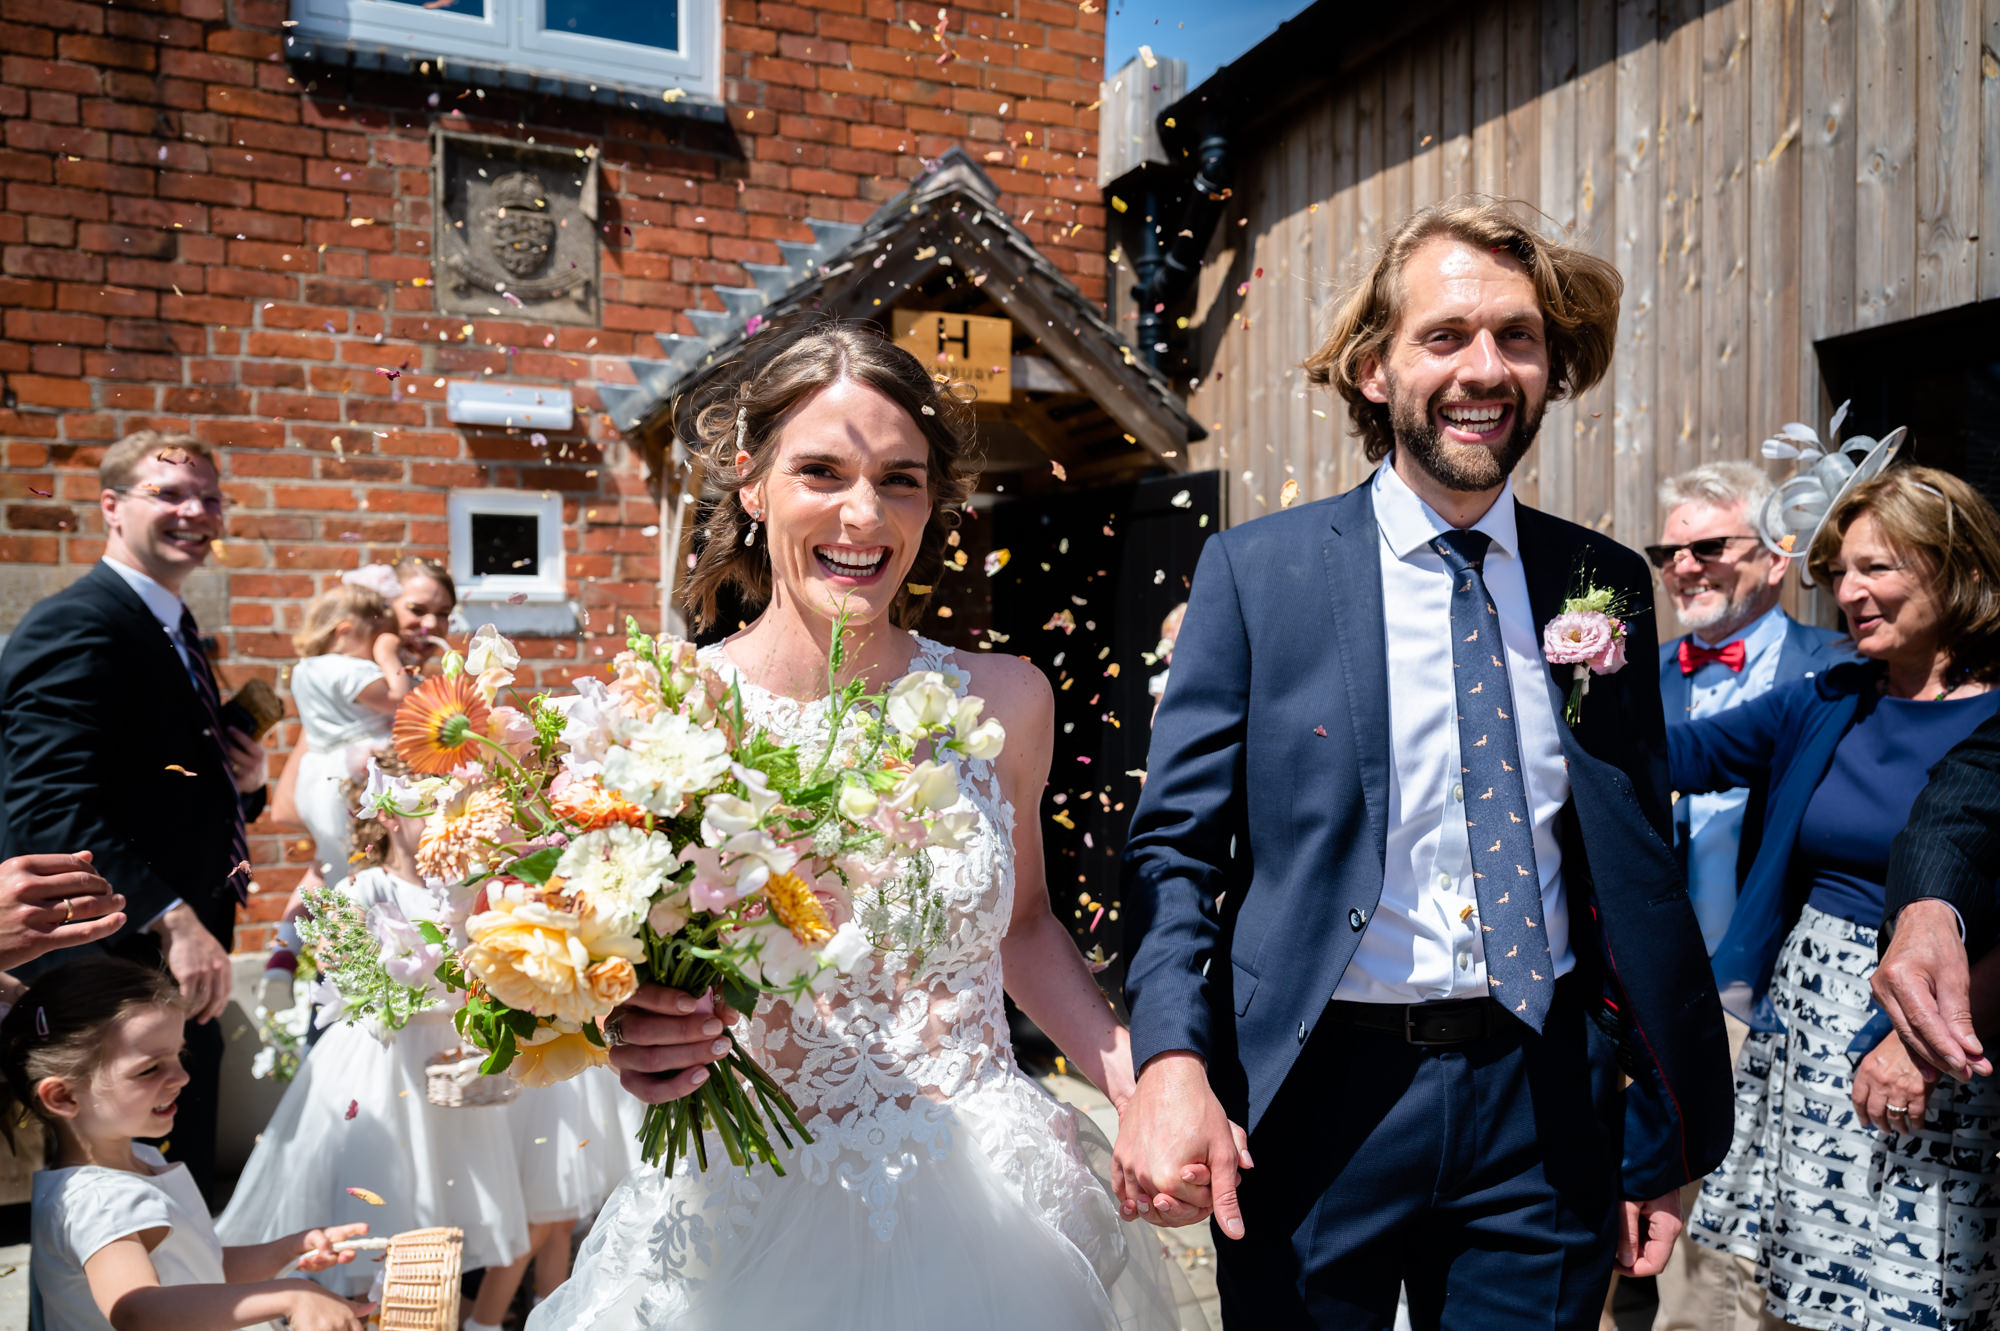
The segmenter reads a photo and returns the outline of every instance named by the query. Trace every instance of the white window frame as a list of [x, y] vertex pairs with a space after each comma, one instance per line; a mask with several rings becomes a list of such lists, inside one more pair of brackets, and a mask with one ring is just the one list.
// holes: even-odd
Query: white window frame
[[[562, 603], [567, 597], [564, 561], [562, 497], [556, 493], [501, 490], [455, 491], [448, 496], [450, 570], [462, 601], [481, 603], [507, 602], [520, 595], [530, 604]], [[531, 575], [473, 575], [471, 523], [475, 515], [536, 516], [538, 573]]]
[[387, 0], [291, 0], [292, 31], [319, 41], [358, 48], [391, 48], [414, 56], [477, 61], [527, 73], [643, 91], [654, 97], [677, 87], [693, 98], [714, 101], [720, 93], [720, 0], [679, 0], [681, 43], [678, 51], [552, 30], [545, 26], [546, 0], [484, 0], [486, 14], [481, 18]]

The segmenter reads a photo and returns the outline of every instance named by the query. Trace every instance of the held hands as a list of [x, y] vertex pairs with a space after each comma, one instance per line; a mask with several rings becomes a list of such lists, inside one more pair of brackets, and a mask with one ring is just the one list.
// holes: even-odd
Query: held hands
[[125, 924], [124, 900], [93, 868], [90, 850], [71, 854], [24, 855], [0, 863], [0, 972], [18, 966], [56, 949], [98, 941], [114, 933]]
[[1678, 1190], [1648, 1201], [1627, 1200], [1620, 1203], [1620, 1228], [1616, 1267], [1619, 1275], [1635, 1277], [1654, 1276], [1664, 1269], [1674, 1244], [1683, 1227], [1681, 1208]]
[[1859, 1064], [1850, 1094], [1862, 1124], [1890, 1133], [1907, 1133], [1922, 1125], [1932, 1080], [1911, 1056], [1901, 1037], [1892, 1035], [1883, 1039]]
[[1921, 1059], [1920, 1070], [1933, 1077], [1942, 1071], [1961, 1081], [1992, 1074], [1993, 1068], [1973, 1027], [1967, 951], [1960, 937], [1957, 912], [1943, 900], [1923, 899], [1906, 906], [1897, 916], [1895, 936], [1870, 981], [1875, 1001], [1889, 1014], [1902, 1041]]
[[708, 996], [700, 998], [656, 984], [645, 982], [628, 1002], [614, 1010], [608, 1023], [609, 1060], [625, 1089], [647, 1104], [665, 1103], [691, 1095], [711, 1075], [708, 1066], [728, 1052], [731, 1044], [725, 1028], [739, 1016], [725, 1004]]
[[1240, 1239], [1245, 1232], [1237, 1197], [1240, 1171], [1253, 1166], [1243, 1130], [1231, 1122], [1208, 1084], [1203, 1060], [1188, 1051], [1174, 1051], [1153, 1057], [1140, 1073], [1136, 1090], [1120, 1110], [1120, 1127], [1113, 1162], [1113, 1189], [1126, 1219], [1141, 1213], [1155, 1224], [1174, 1228], [1214, 1216], [1227, 1236]]
[[295, 1237], [296, 1248], [300, 1255], [297, 1260], [299, 1271], [310, 1274], [320, 1272], [337, 1265], [351, 1263], [357, 1254], [352, 1250], [338, 1251], [335, 1245], [343, 1241], [364, 1236], [370, 1228], [364, 1221], [344, 1225], [305, 1231]]

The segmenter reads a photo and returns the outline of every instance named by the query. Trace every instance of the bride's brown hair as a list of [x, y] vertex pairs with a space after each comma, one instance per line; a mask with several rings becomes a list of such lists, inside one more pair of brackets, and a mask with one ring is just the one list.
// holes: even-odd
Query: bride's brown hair
[[[910, 353], [865, 324], [822, 321], [766, 335], [782, 340], [778, 349], [735, 385], [695, 412], [689, 447], [700, 457], [705, 479], [717, 496], [696, 535], [697, 560], [680, 593], [681, 606], [696, 627], [706, 628], [716, 621], [721, 591], [733, 586], [747, 603], [762, 606], [772, 595], [768, 537], [746, 544], [750, 523], [739, 494], [770, 473], [778, 434], [791, 412], [818, 392], [844, 381], [879, 390], [906, 413], [927, 441], [927, 484], [932, 507], [915, 558], [891, 607], [890, 618], [900, 629], [916, 628], [930, 593], [910, 591], [911, 585], [932, 588], [943, 570], [947, 539], [976, 480], [971, 412]], [[741, 448], [750, 458], [738, 471], [739, 419]]]

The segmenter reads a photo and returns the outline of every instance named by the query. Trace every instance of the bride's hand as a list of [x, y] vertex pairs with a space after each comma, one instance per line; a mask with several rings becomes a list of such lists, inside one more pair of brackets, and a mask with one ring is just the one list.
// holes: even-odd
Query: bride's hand
[[625, 1089], [647, 1104], [659, 1104], [689, 1096], [709, 1078], [709, 1065], [730, 1050], [726, 1027], [738, 1015], [717, 999], [712, 1012], [701, 1010], [708, 1005], [692, 995], [657, 984], [643, 983], [629, 1001], [613, 1011], [609, 1025], [616, 1035], [608, 1058]]

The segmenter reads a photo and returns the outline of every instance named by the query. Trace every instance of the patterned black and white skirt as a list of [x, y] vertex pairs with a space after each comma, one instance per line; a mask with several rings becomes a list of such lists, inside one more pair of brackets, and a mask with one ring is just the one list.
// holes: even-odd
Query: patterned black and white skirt
[[1859, 1331], [1911, 1327], [1963, 1331], [1995, 1325], [2000, 1290], [2000, 1079], [1938, 1083], [1930, 1095], [1922, 1128], [1906, 1135], [1876, 1131], [1860, 1124], [1849, 1096], [1854, 1070], [1846, 1048], [1871, 1015], [1868, 978], [1877, 965], [1876, 931], [1808, 907], [1784, 944], [1770, 991], [1785, 1031], [1750, 1035], [1736, 1069], [1735, 1137], [1724, 1163], [1705, 1182], [1688, 1226], [1691, 1239], [1754, 1261], [1771, 1316], [1817, 1331]]

